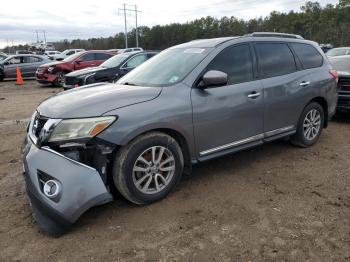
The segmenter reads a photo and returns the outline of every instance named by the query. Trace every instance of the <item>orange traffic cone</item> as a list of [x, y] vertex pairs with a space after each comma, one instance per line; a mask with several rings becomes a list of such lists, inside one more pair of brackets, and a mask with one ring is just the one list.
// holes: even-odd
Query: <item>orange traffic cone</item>
[[16, 74], [17, 76], [16, 85], [23, 85], [24, 83], [21, 73], [20, 69], [17, 65]]

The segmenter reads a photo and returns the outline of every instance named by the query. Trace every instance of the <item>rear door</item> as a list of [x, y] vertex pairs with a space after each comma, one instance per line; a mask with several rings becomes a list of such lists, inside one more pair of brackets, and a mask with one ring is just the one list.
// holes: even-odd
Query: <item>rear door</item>
[[96, 66], [97, 66], [101, 64], [105, 61], [112, 57], [113, 56], [112, 54], [104, 53], [95, 53], [95, 60]]
[[255, 50], [257, 54], [259, 76], [262, 82], [264, 89], [265, 104], [264, 111], [264, 131], [266, 137], [271, 137], [285, 133], [294, 131], [296, 127], [296, 120], [299, 116], [300, 100], [304, 95], [299, 85], [302, 81], [300, 72], [297, 68], [297, 63], [291, 49], [286, 42], [259, 42], [255, 44]]
[[76, 71], [77, 70], [83, 69], [89, 67], [97, 66], [97, 64], [95, 60], [95, 53], [90, 52], [92, 53], [87, 53], [82, 55], [76, 59], [74, 67]]
[[35, 73], [37, 69], [42, 63], [43, 59], [39, 57], [33, 56], [28, 56], [23, 58], [25, 63], [24, 68], [25, 66], [25, 72], [26, 76], [35, 76]]

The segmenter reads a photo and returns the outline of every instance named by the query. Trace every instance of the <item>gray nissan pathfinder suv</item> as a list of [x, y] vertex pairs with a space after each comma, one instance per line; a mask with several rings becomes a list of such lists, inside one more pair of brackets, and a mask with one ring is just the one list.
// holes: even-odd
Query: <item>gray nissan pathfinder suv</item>
[[49, 233], [57, 236], [64, 232], [89, 208], [112, 201], [112, 189], [116, 189], [128, 200], [141, 206], [162, 199], [175, 187], [184, 172], [190, 173], [192, 164], [242, 150], [281, 138], [289, 138], [293, 145], [305, 147], [315, 144], [336, 108], [337, 98], [337, 75], [316, 43], [300, 39], [245, 36], [193, 41], [169, 48], [140, 66], [114, 84], [98, 84], [61, 93], [50, 98], [40, 104], [31, 119], [23, 149], [25, 181], [34, 216], [40, 226]]

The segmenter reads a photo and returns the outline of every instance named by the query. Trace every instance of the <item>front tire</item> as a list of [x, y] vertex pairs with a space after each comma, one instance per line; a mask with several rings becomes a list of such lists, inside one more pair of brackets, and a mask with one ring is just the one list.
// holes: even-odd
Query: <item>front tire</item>
[[296, 134], [292, 136], [291, 141], [294, 145], [301, 147], [309, 147], [315, 144], [318, 140], [322, 132], [324, 125], [324, 111], [322, 107], [318, 102], [312, 102], [306, 106], [303, 111], [301, 115], [298, 123], [297, 130]]
[[59, 73], [59, 74], [57, 78], [53, 83], [53, 86], [58, 87], [63, 87], [64, 82], [64, 78], [66, 74], [63, 72]]
[[113, 173], [113, 177], [114, 183], [118, 190], [125, 198], [134, 203], [140, 205], [148, 204], [159, 200], [167, 196], [180, 180], [183, 171], [184, 163], [183, 155], [180, 147], [176, 140], [166, 134], [159, 132], [151, 132], [137, 138], [126, 146], [121, 148], [117, 154], [114, 164]]

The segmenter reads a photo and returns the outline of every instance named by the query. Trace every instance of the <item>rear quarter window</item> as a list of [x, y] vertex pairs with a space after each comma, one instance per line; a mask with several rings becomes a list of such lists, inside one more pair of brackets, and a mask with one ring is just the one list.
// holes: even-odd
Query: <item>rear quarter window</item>
[[292, 52], [286, 43], [256, 43], [256, 49], [258, 57], [259, 68], [260, 76], [263, 78], [267, 78], [279, 76], [288, 74], [292, 73], [296, 71], [296, 65], [294, 57]]
[[321, 54], [312, 45], [300, 43], [290, 43], [291, 46], [298, 57], [304, 69], [316, 68], [322, 66], [323, 64], [323, 58]]

